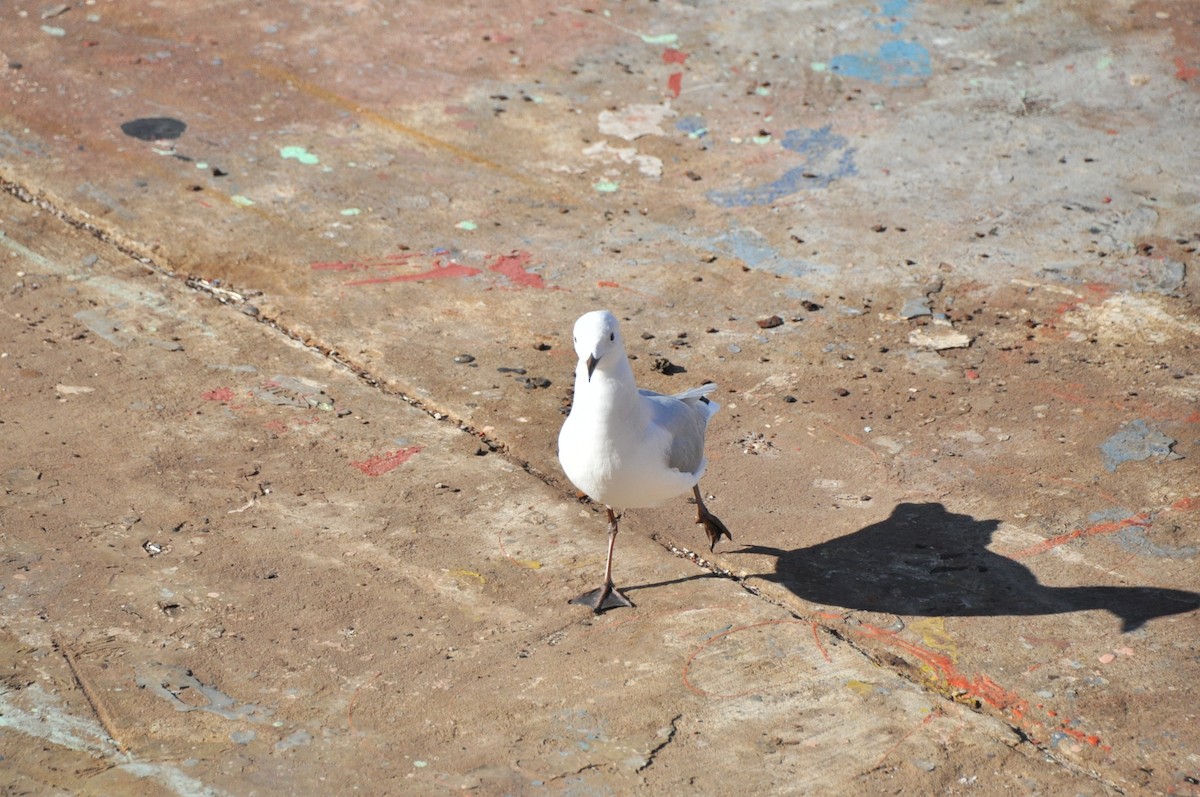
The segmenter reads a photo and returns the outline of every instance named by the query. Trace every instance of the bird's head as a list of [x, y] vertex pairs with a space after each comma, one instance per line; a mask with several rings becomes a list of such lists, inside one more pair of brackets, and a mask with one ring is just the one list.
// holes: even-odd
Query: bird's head
[[580, 361], [585, 363], [589, 381], [598, 363], [606, 356], [616, 357], [624, 353], [624, 344], [616, 317], [608, 310], [597, 310], [582, 315], [575, 323], [573, 333], [574, 348]]

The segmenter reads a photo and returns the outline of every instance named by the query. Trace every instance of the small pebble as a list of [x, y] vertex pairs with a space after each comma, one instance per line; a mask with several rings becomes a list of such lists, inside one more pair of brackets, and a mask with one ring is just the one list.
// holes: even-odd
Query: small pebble
[[552, 349], [551, 345], [543, 342], [540, 342], [534, 345], [534, 349], [538, 351], [547, 351]]
[[844, 388], [836, 388], [834, 392], [837, 396], [844, 397], [850, 395], [850, 391]]
[[89, 268], [93, 266], [97, 263], [99, 258], [96, 254], [88, 254], [82, 258], [82, 265], [87, 268]]
[[460, 354], [454, 357], [453, 361], [458, 364], [466, 364], [471, 363], [475, 361], [475, 357], [469, 354]]
[[501, 373], [510, 373], [519, 375], [523, 375], [527, 373], [526, 369], [518, 367], [504, 367], [502, 366], [497, 368], [497, 371]]
[[777, 327], [784, 323], [781, 317], [777, 315], [773, 315], [767, 318], [758, 320], [757, 324], [760, 328], [767, 329]]

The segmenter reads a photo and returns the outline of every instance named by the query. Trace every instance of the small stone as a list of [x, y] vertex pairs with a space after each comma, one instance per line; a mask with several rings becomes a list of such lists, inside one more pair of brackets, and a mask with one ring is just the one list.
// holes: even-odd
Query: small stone
[[809, 300], [805, 300], [801, 302], [801, 306], [808, 312], [815, 312], [821, 310], [823, 306], [815, 302]]
[[796, 403], [798, 399], [792, 395], [787, 395], [782, 398], [785, 403]]
[[541, 342], [535, 344], [533, 348], [538, 351], [548, 351], [552, 348], [550, 344]]
[[99, 259], [96, 254], [88, 254], [82, 258], [81, 264], [82, 262], [83, 267], [88, 268], [92, 267], [97, 263]]
[[475, 361], [475, 357], [469, 354], [464, 354], [456, 355], [453, 359], [453, 361], [458, 364], [466, 364], [471, 363]]
[[527, 373], [526, 369], [518, 367], [506, 367], [502, 366], [497, 368], [497, 371], [501, 373], [511, 373], [517, 375], [524, 375]]
[[835, 394], [840, 397], [844, 397], [850, 395], [850, 391], [844, 388], [835, 388]]
[[781, 317], [777, 315], [773, 315], [767, 318], [758, 320], [757, 324], [760, 328], [767, 329], [777, 327], [784, 323]]

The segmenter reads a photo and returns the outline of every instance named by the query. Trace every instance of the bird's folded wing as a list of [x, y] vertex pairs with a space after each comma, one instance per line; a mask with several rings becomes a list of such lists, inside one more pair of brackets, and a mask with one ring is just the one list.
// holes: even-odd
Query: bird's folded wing
[[667, 436], [667, 466], [683, 473], [698, 475], [705, 468], [704, 444], [707, 416], [704, 412], [675, 397], [643, 392], [650, 413], [650, 427], [655, 435], [660, 434]]

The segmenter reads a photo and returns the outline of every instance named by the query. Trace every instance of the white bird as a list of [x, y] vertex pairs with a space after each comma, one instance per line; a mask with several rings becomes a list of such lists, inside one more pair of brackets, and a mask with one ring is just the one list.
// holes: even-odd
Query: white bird
[[604, 309], [583, 314], [574, 325], [574, 347], [578, 357], [573, 405], [558, 437], [559, 462], [570, 481], [593, 500], [606, 505], [609, 539], [603, 586], [569, 601], [590, 606], [596, 614], [614, 607], [634, 605], [612, 584], [612, 562], [619, 521], [613, 509], [652, 507], [691, 488], [697, 507], [696, 522], [704, 525], [711, 551], [722, 536], [733, 539], [725, 525], [706, 508], [697, 483], [708, 465], [703, 446], [707, 424], [720, 406], [705, 396], [717, 387], [711, 383], [671, 396], [637, 388], [616, 317]]

